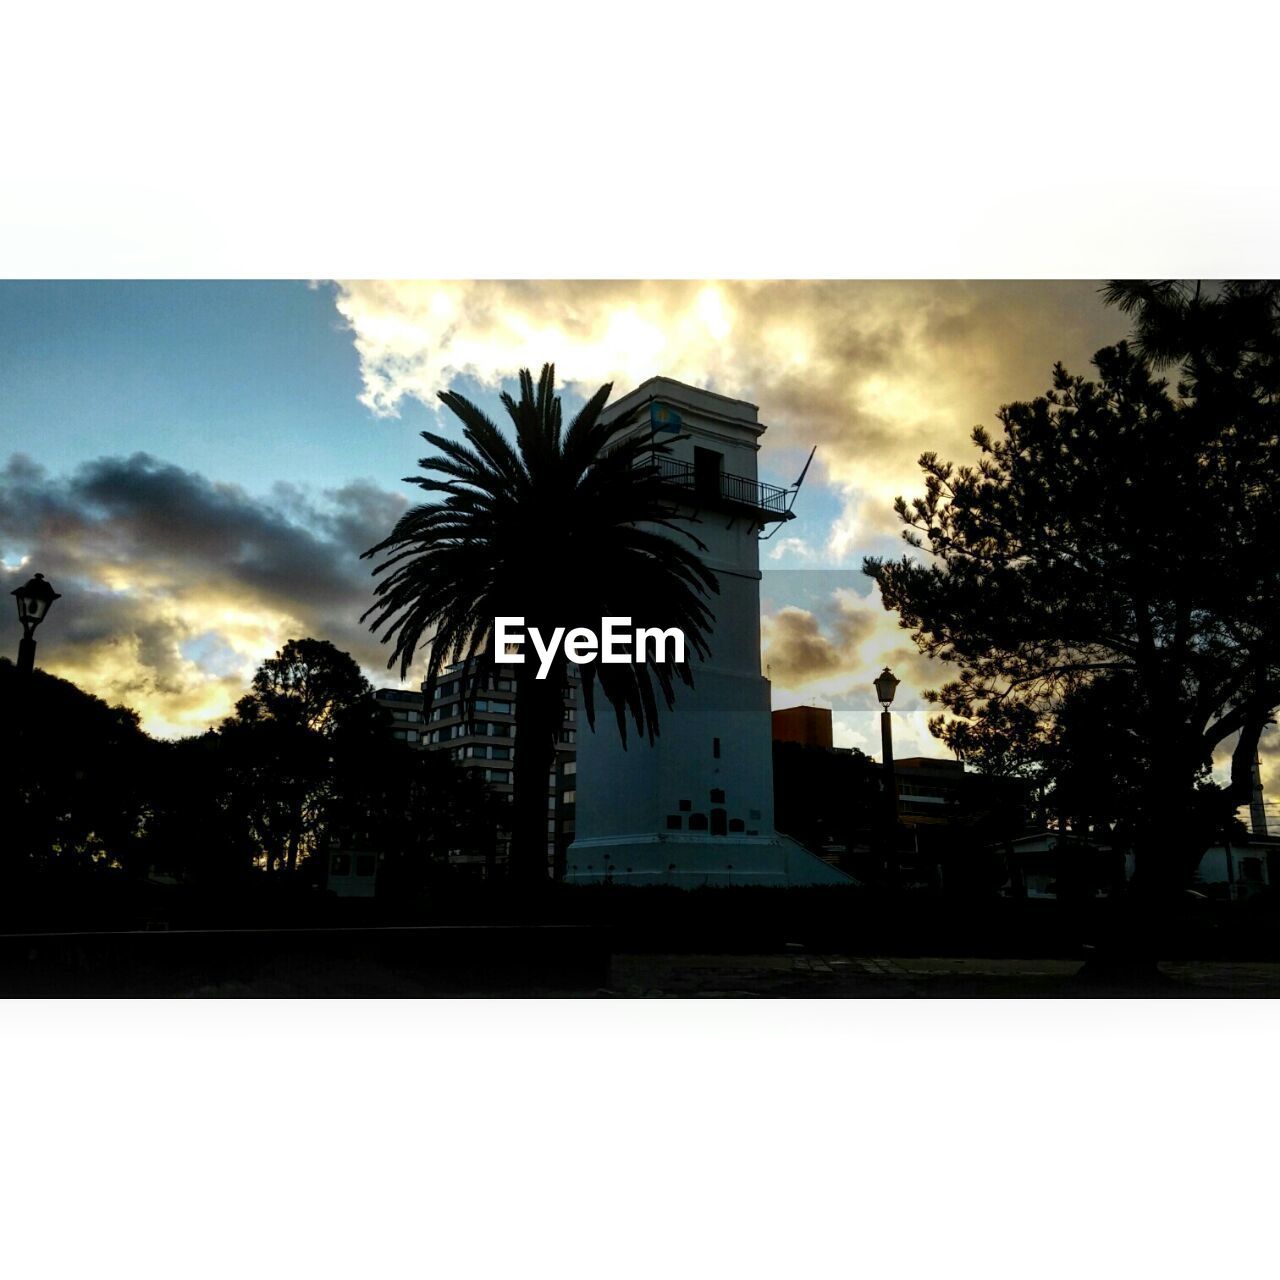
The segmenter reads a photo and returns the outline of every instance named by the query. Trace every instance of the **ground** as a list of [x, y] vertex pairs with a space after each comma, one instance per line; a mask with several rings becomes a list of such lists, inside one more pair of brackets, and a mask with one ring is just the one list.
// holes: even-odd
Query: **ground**
[[1162, 982], [1124, 986], [1094, 986], [1076, 978], [1083, 966], [1080, 960], [846, 956], [842, 955], [662, 956], [621, 955], [613, 957], [608, 995], [628, 997], [941, 998], [985, 997], [990, 998], [1129, 996], [1214, 997], [1280, 997], [1280, 963], [1236, 962], [1163, 962], [1160, 967]]
[[[1162, 962], [1160, 982], [1135, 984], [1092, 984], [1079, 979], [1080, 960], [900, 957], [799, 954], [731, 955], [656, 955], [624, 954], [613, 956], [606, 985], [592, 990], [552, 988], [494, 991], [462, 990], [448, 994], [588, 998], [1110, 998], [1122, 997], [1195, 998], [1280, 997], [1280, 963], [1204, 961]], [[191, 986], [164, 994], [220, 998], [360, 997], [421, 998], [437, 994], [415, 976], [371, 963], [336, 966], [310, 964], [272, 966], [244, 981]]]

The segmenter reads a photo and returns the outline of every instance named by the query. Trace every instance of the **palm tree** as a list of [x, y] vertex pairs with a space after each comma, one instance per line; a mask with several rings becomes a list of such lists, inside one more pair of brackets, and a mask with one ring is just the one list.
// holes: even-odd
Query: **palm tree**
[[[430, 644], [426, 689], [428, 704], [443, 666], [463, 660], [463, 705], [470, 710], [479, 682], [480, 655], [490, 655], [495, 617], [518, 616], [547, 636], [558, 626], [599, 628], [603, 616], [631, 616], [634, 625], [682, 628], [688, 651], [705, 658], [712, 617], [703, 598], [719, 586], [697, 553], [706, 546], [673, 522], [651, 455], [662, 452], [643, 431], [624, 436], [625, 423], [600, 421], [613, 386], [601, 386], [563, 432], [553, 366], [547, 364], [535, 386], [529, 370], [521, 370], [519, 401], [504, 392], [501, 399], [514, 427], [514, 445], [476, 405], [452, 391], [438, 394], [462, 425], [465, 444], [427, 431], [422, 437], [439, 452], [418, 462], [425, 475], [404, 478], [442, 500], [408, 510], [388, 537], [363, 555], [382, 556], [370, 626], [395, 646], [388, 661], [405, 678], [419, 645]], [[517, 667], [510, 874], [528, 883], [546, 879], [547, 783], [562, 722], [566, 664], [562, 647], [543, 681], [527, 645], [528, 660]], [[693, 684], [688, 665], [651, 661], [630, 664], [582, 665], [583, 710], [593, 726], [595, 683], [612, 706], [624, 745], [629, 721], [651, 742], [659, 730], [657, 693], [672, 707], [676, 680]]]

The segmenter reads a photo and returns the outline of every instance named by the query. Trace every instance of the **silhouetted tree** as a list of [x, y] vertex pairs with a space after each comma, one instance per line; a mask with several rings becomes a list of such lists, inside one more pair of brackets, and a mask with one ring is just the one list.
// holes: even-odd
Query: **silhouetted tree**
[[121, 706], [113, 707], [70, 682], [38, 669], [24, 679], [7, 659], [0, 659], [0, 704], [5, 710], [6, 767], [0, 770], [0, 810], [4, 815], [4, 844], [27, 868], [68, 870], [91, 863], [133, 871], [147, 816], [146, 791], [157, 745], [140, 729], [136, 712]]
[[[986, 701], [975, 708], [969, 719], [957, 720], [940, 715], [930, 718], [930, 730], [949, 747], [957, 758], [983, 775], [998, 778], [1033, 778], [1043, 770], [1047, 740], [1046, 717], [1028, 702], [1008, 699]], [[939, 699], [936, 691], [926, 691], [926, 699], [935, 702]]]
[[380, 745], [371, 744], [342, 776], [330, 815], [344, 847], [376, 850], [383, 860], [379, 873], [378, 894], [383, 899], [411, 899], [433, 883], [441, 883], [451, 874], [451, 861], [462, 858], [492, 863], [504, 807], [502, 799], [490, 790], [476, 772], [461, 768], [443, 752], [424, 751], [392, 739], [388, 732]]
[[355, 660], [325, 640], [290, 640], [275, 657], [264, 662], [255, 674], [251, 691], [237, 703], [235, 713], [219, 729], [230, 767], [233, 802], [242, 809], [269, 871], [277, 867], [291, 871], [317, 848], [340, 776], [350, 761], [385, 734], [385, 718]]
[[[630, 616], [638, 626], [680, 627], [692, 651], [706, 655], [710, 614], [702, 599], [717, 583], [696, 553], [703, 545], [668, 519], [670, 509], [650, 460], [653, 445], [644, 431], [620, 439], [626, 424], [600, 422], [612, 386], [600, 387], [563, 433], [552, 365], [544, 365], [536, 388], [529, 370], [520, 371], [520, 399], [501, 396], [514, 428], [514, 445], [475, 404], [450, 391], [439, 397], [463, 425], [464, 444], [427, 431], [421, 434], [438, 452], [418, 463], [427, 475], [405, 478], [443, 500], [411, 509], [367, 556], [383, 555], [371, 626], [395, 644], [388, 665], [398, 662], [403, 679], [420, 644], [430, 642], [427, 700], [444, 665], [489, 651], [495, 616], [519, 616], [548, 636], [558, 627], [599, 626], [603, 616]], [[562, 721], [566, 662], [560, 650], [546, 680], [539, 680], [531, 660], [517, 667], [513, 780], [511, 872], [531, 884], [546, 877], [547, 782]], [[584, 711], [593, 724], [595, 682], [614, 709], [619, 731], [625, 742], [628, 716], [651, 739], [658, 731], [658, 692], [672, 706], [676, 679], [691, 683], [687, 666], [653, 663], [585, 665], [581, 671]]]
[[172, 742], [157, 742], [146, 789], [147, 815], [142, 849], [147, 865], [202, 887], [227, 889], [252, 871], [257, 848], [250, 816], [253, 807], [243, 792], [242, 774], [234, 754], [235, 736], [225, 737], [212, 729], [203, 734]]
[[1124, 695], [1110, 724], [1125, 731], [1125, 755], [1140, 765], [1130, 798], [1140, 884], [1164, 891], [1186, 883], [1205, 849], [1204, 781], [1214, 748], [1236, 736], [1228, 805], [1247, 801], [1249, 768], [1261, 729], [1280, 700], [1280, 418], [1276, 374], [1277, 296], [1274, 287], [1235, 286], [1213, 297], [1185, 287], [1116, 285], [1109, 296], [1132, 307], [1145, 351], [1179, 362], [1182, 376], [1175, 399], [1137, 351], [1125, 343], [1096, 353], [1097, 382], [1071, 376], [1059, 365], [1047, 396], [1001, 409], [1002, 436], [975, 427], [973, 438], [982, 456], [976, 467], [956, 467], [931, 453], [920, 458], [927, 482], [924, 497], [896, 503], [909, 543], [932, 553], [933, 564], [868, 558], [865, 567], [924, 653], [958, 664], [961, 674], [938, 694], [948, 712], [981, 719], [994, 704], [1010, 702], [1050, 716], [1074, 691], [1103, 677]]

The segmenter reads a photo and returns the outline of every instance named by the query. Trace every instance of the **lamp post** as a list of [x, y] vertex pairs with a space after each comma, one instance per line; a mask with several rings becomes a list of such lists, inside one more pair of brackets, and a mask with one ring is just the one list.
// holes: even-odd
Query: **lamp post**
[[886, 850], [885, 854], [886, 878], [891, 875], [895, 849], [898, 810], [892, 741], [890, 706], [900, 682], [886, 666], [874, 682], [877, 699], [881, 705], [882, 764], [886, 811]]
[[16, 599], [18, 614], [23, 626], [24, 635], [20, 642], [17, 667], [20, 675], [28, 675], [33, 671], [36, 643], [33, 634], [35, 628], [45, 617], [53, 601], [61, 597], [38, 572], [26, 583], [12, 592]]

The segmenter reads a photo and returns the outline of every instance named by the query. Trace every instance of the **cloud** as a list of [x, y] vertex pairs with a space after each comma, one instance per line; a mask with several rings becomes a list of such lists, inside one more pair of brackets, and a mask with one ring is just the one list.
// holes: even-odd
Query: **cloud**
[[823, 554], [829, 564], [847, 563], [874, 544], [898, 538], [891, 498], [920, 489], [916, 459], [927, 448], [964, 461], [971, 455], [968, 434], [975, 423], [991, 423], [1000, 404], [1044, 392], [1056, 358], [1082, 370], [1096, 349], [1125, 335], [1126, 319], [1102, 306], [1094, 284], [1087, 282], [612, 281], [486, 282], [344, 282], [336, 286], [335, 303], [353, 335], [364, 385], [363, 402], [377, 414], [395, 414], [407, 397], [434, 406], [437, 392], [463, 376], [493, 388], [520, 369], [554, 361], [559, 376], [584, 393], [612, 380], [619, 391], [659, 373], [751, 400], [772, 429], [764, 442], [769, 462], [787, 471], [818, 444], [815, 479], [824, 478], [843, 498], [843, 513], [829, 530]]
[[376, 679], [387, 654], [357, 619], [371, 599], [369, 565], [358, 554], [383, 537], [405, 506], [405, 500], [361, 479], [317, 497], [293, 486], [278, 486], [268, 501], [144, 454], [97, 459], [60, 478], [52, 476], [19, 454], [0, 473], [0, 547], [5, 593], [38, 569], [64, 594], [38, 635], [40, 665], [108, 699], [135, 707], [150, 731], [168, 735], [199, 731], [230, 711], [258, 663], [292, 636], [317, 635], [352, 653]]

